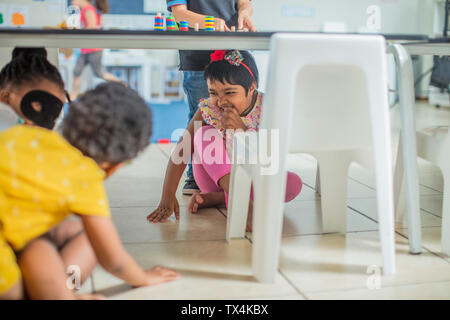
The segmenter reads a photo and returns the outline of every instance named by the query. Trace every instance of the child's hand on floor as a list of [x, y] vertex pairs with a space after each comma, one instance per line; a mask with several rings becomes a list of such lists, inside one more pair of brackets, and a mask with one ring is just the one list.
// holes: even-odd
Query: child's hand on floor
[[168, 200], [161, 200], [161, 201], [158, 207], [151, 213], [147, 216], [147, 220], [150, 222], [156, 223], [160, 222], [164, 222], [174, 213], [177, 220], [179, 220], [179, 205], [175, 195]]
[[173, 270], [161, 266], [157, 266], [149, 270], [145, 270], [146, 276], [147, 274], [147, 279], [146, 286], [150, 286], [159, 284], [161, 283], [173, 281], [178, 279], [179, 277], [179, 273]]

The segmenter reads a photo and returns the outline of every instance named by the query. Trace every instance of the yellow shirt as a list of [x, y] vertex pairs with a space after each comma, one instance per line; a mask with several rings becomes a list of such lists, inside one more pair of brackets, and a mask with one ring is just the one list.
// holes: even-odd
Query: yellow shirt
[[31, 240], [47, 232], [70, 214], [91, 215], [106, 217], [111, 217], [106, 195], [103, 184], [105, 174], [93, 160], [85, 156], [77, 149], [72, 146], [63, 138], [58, 133], [37, 127], [16, 126], [0, 134], [0, 188], [3, 192], [6, 199], [3, 210], [0, 210], [0, 221], [2, 225], [4, 238], [9, 242], [16, 251], [21, 249]]

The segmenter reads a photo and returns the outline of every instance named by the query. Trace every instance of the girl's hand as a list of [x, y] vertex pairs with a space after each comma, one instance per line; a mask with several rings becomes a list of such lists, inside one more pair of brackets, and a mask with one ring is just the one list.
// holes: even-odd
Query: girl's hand
[[247, 130], [247, 128], [243, 122], [238, 112], [235, 108], [231, 107], [225, 107], [221, 118], [220, 120], [222, 125], [225, 129], [241, 129], [245, 131]]
[[150, 222], [156, 223], [160, 222], [164, 222], [174, 213], [177, 220], [179, 220], [179, 205], [175, 195], [174, 195], [167, 200], [161, 200], [161, 201], [157, 209], [147, 216], [147, 220]]

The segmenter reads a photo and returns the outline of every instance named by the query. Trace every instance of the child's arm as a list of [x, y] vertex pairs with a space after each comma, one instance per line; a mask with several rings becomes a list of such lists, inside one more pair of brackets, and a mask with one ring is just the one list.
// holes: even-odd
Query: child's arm
[[[179, 205], [175, 195], [181, 177], [193, 153], [194, 149], [193, 143], [194, 143], [195, 126], [201, 125], [202, 126], [205, 124], [202, 117], [200, 110], [197, 110], [185, 131], [182, 137], [178, 142], [169, 160], [164, 181], [162, 194], [160, 203], [157, 209], [148, 215], [147, 218], [150, 222], [165, 222], [174, 212], [177, 220], [179, 218]], [[190, 154], [183, 154], [187, 150]]]
[[[173, 5], [171, 9], [176, 21], [188, 21], [190, 28], [194, 28], [197, 23], [200, 29], [205, 29], [205, 15], [199, 14], [187, 9], [187, 5]], [[228, 27], [223, 19], [215, 17], [215, 24], [216, 28], [220, 27], [221, 23], [223, 23], [225, 31], [230, 31], [229, 27]]]
[[128, 253], [124, 249], [120, 241], [115, 227], [111, 219], [97, 216], [81, 215], [85, 231], [92, 247], [101, 266], [107, 271], [126, 282], [132, 286], [147, 286], [174, 280], [178, 278], [178, 273], [174, 271], [160, 267], [156, 267], [151, 270], [144, 270], [140, 268]]

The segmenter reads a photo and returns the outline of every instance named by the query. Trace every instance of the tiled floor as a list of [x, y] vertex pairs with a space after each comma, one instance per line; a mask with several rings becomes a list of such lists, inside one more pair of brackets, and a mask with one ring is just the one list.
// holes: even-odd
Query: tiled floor
[[[423, 254], [413, 255], [408, 253], [407, 226], [401, 223], [396, 224], [396, 243], [397, 275], [389, 277], [382, 276], [377, 283], [377, 266], [382, 266], [378, 232], [374, 178], [369, 171], [355, 165], [351, 167], [347, 184], [348, 193], [347, 225], [349, 231], [345, 234], [322, 234], [320, 202], [314, 191], [316, 165], [314, 159], [306, 155], [294, 155], [289, 157], [289, 167], [303, 178], [305, 184], [301, 195], [287, 205], [284, 220], [280, 265], [275, 284], [260, 284], [251, 276], [251, 233], [241, 240], [234, 240], [229, 244], [225, 242], [226, 209], [207, 208], [196, 214], [189, 214], [186, 207], [188, 199], [177, 192], [181, 208], [180, 220], [176, 221], [173, 217], [164, 224], [149, 224], [145, 218], [158, 204], [171, 145], [152, 145], [145, 153], [106, 182], [113, 218], [126, 249], [145, 269], [158, 264], [180, 270], [181, 280], [148, 288], [133, 289], [98, 267], [83, 288], [84, 292], [94, 291], [102, 293], [112, 299], [450, 299], [450, 259], [441, 253], [440, 234], [442, 202], [442, 178], [437, 168], [420, 160], [421, 201], [423, 230]], [[420, 127], [437, 120], [450, 123], [450, 109], [438, 110], [421, 103], [417, 114]], [[398, 111], [395, 107], [392, 112], [394, 143], [396, 149], [398, 136]]]

